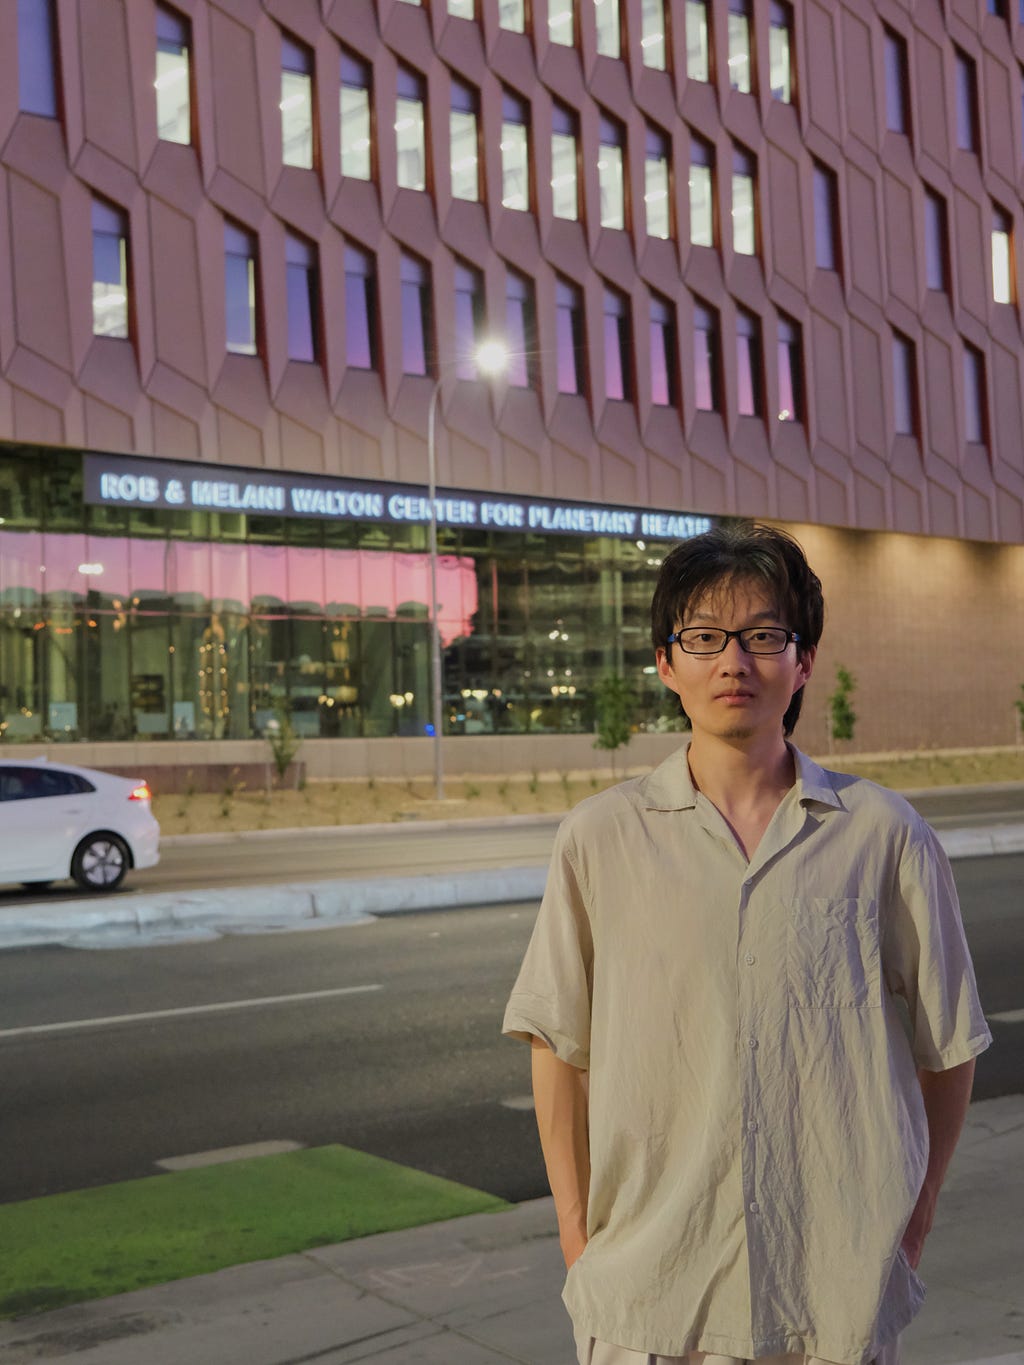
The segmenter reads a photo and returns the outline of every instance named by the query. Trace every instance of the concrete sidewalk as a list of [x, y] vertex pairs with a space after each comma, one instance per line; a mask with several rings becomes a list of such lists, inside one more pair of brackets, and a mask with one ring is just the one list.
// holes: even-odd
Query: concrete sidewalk
[[[0, 1356], [7, 1365], [51, 1362], [55, 1365], [346, 1365], [363, 1360], [388, 1365], [574, 1365], [570, 1328], [559, 1298], [563, 1274], [550, 1199], [522, 1204], [510, 1212], [480, 1215], [327, 1247], [0, 1325]], [[924, 1309], [905, 1335], [904, 1365], [1024, 1365], [1024, 1283], [1020, 1230], [1024, 1222], [1024, 1095], [974, 1104], [948, 1179], [921, 1271], [931, 1290]]]

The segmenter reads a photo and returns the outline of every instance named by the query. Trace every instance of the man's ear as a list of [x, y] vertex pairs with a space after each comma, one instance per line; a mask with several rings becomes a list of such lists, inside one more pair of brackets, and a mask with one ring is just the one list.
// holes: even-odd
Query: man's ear
[[678, 695], [678, 689], [669, 659], [667, 647], [657, 647], [656, 652], [656, 663], [658, 675], [663, 684]]
[[798, 657], [798, 662], [802, 671], [802, 677], [794, 688], [794, 693], [807, 682], [812, 674], [817, 652], [817, 646], [811, 646], [801, 651]]

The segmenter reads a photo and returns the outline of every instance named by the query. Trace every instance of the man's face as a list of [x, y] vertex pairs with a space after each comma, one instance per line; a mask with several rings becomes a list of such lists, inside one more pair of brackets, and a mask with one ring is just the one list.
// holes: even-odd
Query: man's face
[[[782, 654], [760, 655], [746, 653], [738, 639], [731, 637], [722, 653], [703, 656], [685, 653], [677, 642], [671, 646], [670, 659], [664, 646], [656, 651], [658, 673], [663, 683], [678, 695], [695, 732], [741, 742], [758, 738], [781, 735], [783, 718], [794, 694], [811, 675], [815, 650], [811, 649], [798, 656], [796, 644], [790, 643]], [[741, 581], [722, 584], [691, 605], [686, 619], [676, 623], [676, 628], [703, 626], [737, 630], [760, 626], [791, 627], [763, 586], [755, 582]]]

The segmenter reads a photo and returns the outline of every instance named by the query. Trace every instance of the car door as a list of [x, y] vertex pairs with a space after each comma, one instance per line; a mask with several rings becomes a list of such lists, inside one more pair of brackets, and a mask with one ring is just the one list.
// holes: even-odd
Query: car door
[[68, 876], [71, 856], [83, 818], [83, 807], [87, 796], [75, 774], [38, 765], [3, 765], [0, 769], [0, 879], [10, 881], [32, 881]]

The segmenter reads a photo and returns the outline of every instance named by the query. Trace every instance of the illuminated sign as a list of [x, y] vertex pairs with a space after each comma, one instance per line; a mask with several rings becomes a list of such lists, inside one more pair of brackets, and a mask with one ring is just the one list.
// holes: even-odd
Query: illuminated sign
[[[430, 500], [418, 486], [182, 463], [89, 453], [85, 454], [84, 499], [90, 505], [157, 508], [179, 511], [220, 511], [299, 518], [367, 522], [424, 524], [430, 522]], [[709, 517], [676, 511], [533, 499], [527, 497], [443, 489], [435, 496], [435, 514], [438, 525], [556, 534], [683, 540], [702, 533], [713, 525]]]

